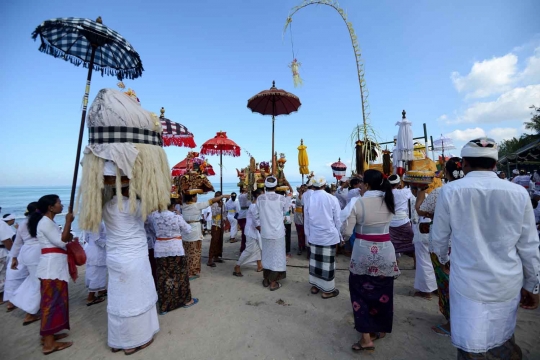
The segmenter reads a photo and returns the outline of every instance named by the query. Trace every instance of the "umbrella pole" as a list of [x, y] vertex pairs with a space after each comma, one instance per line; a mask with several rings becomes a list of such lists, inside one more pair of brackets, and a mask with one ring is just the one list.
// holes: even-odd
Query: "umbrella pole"
[[[221, 213], [221, 218], [220, 237], [220, 241], [222, 245], [223, 243], [224, 233], [224, 229], [225, 223], [223, 215], [223, 204], [222, 200], [220, 205], [221, 205], [220, 209]], [[223, 184], [222, 179], [222, 149], [220, 149], [220, 189], [221, 195], [223, 195], [223, 191], [222, 184]], [[213, 259], [209, 259], [209, 261], [213, 261]]]
[[92, 49], [90, 61], [88, 67], [88, 72], [86, 85], [84, 97], [83, 102], [83, 107], [77, 148], [73, 179], [69, 207], [69, 212], [73, 211], [74, 200], [77, 183], [78, 174], [80, 158], [82, 144], [82, 140], [84, 132], [85, 121], [87, 109], [88, 99], [90, 88], [91, 81], [94, 62], [95, 54], [97, 46], [92, 45]]
[[[276, 174], [275, 173], [275, 169], [274, 152], [274, 136], [275, 118], [273, 114], [272, 119], [272, 154], [271, 158], [272, 164], [272, 175]], [[274, 104], [273, 105], [274, 107]]]

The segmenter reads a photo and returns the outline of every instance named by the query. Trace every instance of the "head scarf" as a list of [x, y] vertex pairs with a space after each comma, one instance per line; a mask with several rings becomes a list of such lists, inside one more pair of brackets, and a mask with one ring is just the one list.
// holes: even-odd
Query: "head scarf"
[[388, 180], [390, 184], [394, 185], [399, 184], [401, 180], [400, 179], [399, 175], [395, 174], [394, 174], [390, 176], [389, 176]]
[[[270, 176], [265, 179], [265, 187], [270, 188], [275, 188], [277, 185], [277, 178], [273, 176]], [[272, 180], [273, 178], [273, 182], [272, 182], [268, 180]]]
[[498, 161], [498, 148], [497, 144], [493, 139], [485, 137], [476, 139], [472, 140], [465, 144], [461, 151], [461, 157], [479, 157], [490, 158]]

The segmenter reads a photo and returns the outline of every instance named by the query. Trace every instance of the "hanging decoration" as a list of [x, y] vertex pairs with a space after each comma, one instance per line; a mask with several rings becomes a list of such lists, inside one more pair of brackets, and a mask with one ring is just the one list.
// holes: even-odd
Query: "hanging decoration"
[[300, 76], [299, 73], [299, 68], [301, 65], [300, 61], [299, 63], [295, 57], [292, 62], [288, 65], [291, 70], [293, 75], [293, 81], [294, 87], [298, 87], [303, 85], [303, 81]]
[[344, 176], [346, 175], [346, 171], [347, 167], [344, 163], [342, 163], [340, 157], [337, 162], [333, 163], [331, 166], [333, 172], [333, 176], [338, 180], [339, 180]]

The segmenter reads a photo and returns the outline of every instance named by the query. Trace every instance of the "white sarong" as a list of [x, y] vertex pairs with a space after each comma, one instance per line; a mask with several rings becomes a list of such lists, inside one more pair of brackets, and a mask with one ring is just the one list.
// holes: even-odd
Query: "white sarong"
[[107, 266], [86, 265], [85, 284], [89, 292], [95, 292], [102, 291], [106, 289], [107, 281]]
[[40, 288], [41, 289], [40, 281], [37, 276], [37, 268], [41, 254], [41, 248], [37, 242], [36, 244], [30, 245], [24, 244], [21, 249], [18, 259], [19, 264], [18, 269], [22, 265], [26, 266], [28, 271], [28, 275], [23, 282], [15, 292], [13, 296], [10, 300], [13, 304], [27, 313], [32, 315], [37, 314], [40, 308], [41, 296]]
[[26, 266], [22, 264], [19, 264], [17, 270], [11, 269], [12, 262], [12, 258], [8, 256], [7, 260], [6, 271], [6, 278], [5, 282], [4, 291], [3, 301], [10, 301], [13, 297], [15, 292], [22, 284], [29, 274], [29, 272]]
[[520, 293], [513, 299], [505, 302], [487, 303], [482, 303], [467, 298], [459, 294], [452, 285], [452, 281], [450, 281], [450, 301], [452, 330], [451, 332], [452, 342], [455, 347], [470, 353], [484, 353], [503, 344], [513, 336], [515, 329], [517, 317], [517, 312], [520, 299]]
[[264, 269], [273, 271], [280, 272], [286, 271], [286, 254], [285, 237], [277, 239], [268, 239], [262, 238], [262, 264]]
[[261, 248], [259, 243], [259, 239], [255, 239], [246, 235], [246, 248], [241, 254], [237, 263], [238, 266], [240, 266], [251, 263], [256, 261], [261, 260]]
[[418, 224], [413, 224], [414, 237], [413, 242], [415, 248], [416, 264], [414, 287], [418, 291], [426, 293], [430, 293], [437, 290], [437, 285], [434, 270], [429, 251], [429, 234], [421, 234], [418, 228]]
[[235, 213], [233, 214], [229, 214], [228, 213], [227, 218], [230, 224], [230, 238], [232, 239], [236, 239], [238, 221], [234, 217]]

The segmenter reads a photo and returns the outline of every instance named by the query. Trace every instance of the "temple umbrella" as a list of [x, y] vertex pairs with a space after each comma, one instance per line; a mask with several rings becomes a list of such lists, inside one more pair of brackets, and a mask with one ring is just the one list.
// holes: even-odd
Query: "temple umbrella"
[[232, 140], [227, 137], [226, 132], [219, 131], [221, 132], [217, 132], [216, 136], [206, 141], [201, 147], [201, 154], [206, 155], [220, 155], [220, 190], [223, 194], [222, 181], [222, 156], [225, 155], [236, 157], [240, 156], [241, 152], [241, 148]]
[[100, 71], [102, 75], [115, 75], [120, 81], [124, 78], [135, 79], [142, 75], [144, 69], [139, 55], [128, 41], [115, 31], [103, 25], [100, 16], [96, 21], [80, 18], [59, 18], [48, 20], [39, 25], [31, 35], [35, 41], [39, 35], [41, 42], [39, 50], [47, 54], [69, 61], [74, 65], [88, 68], [87, 80], [83, 102], [83, 106], [74, 171], [70, 200], [70, 210], [73, 205], [78, 172], [83, 134], [92, 74], [92, 70]]
[[299, 153], [298, 154], [298, 159], [299, 171], [302, 176], [302, 185], [304, 182], [304, 175], [308, 175], [309, 173], [309, 163], [307, 151], [307, 146], [304, 145], [303, 140], [304, 139], [301, 139], [301, 143], [299, 147], [298, 148]]
[[404, 166], [400, 166], [400, 162], [404, 162], [406, 165], [408, 161], [414, 160], [414, 154], [413, 135], [411, 127], [412, 123], [407, 120], [405, 109], [402, 112], [402, 119], [395, 124], [399, 127], [397, 138], [396, 145], [393, 158], [396, 163], [398, 174], [402, 175]]
[[[265, 115], [272, 115], [272, 150], [271, 159], [274, 159], [274, 132], [275, 116], [286, 115], [299, 110], [301, 103], [298, 97], [284, 90], [275, 88], [275, 80], [272, 86], [269, 90], [262, 91], [248, 100], [247, 107], [253, 111]], [[272, 163], [272, 174], [275, 175], [275, 165], [273, 160]]]
[[443, 170], [445, 165], [446, 159], [444, 155], [444, 151], [447, 150], [456, 149], [451, 138], [445, 137], [441, 134], [441, 137], [433, 142], [433, 150], [436, 151], [440, 151], [442, 154], [442, 160], [443, 160], [441, 164], [443, 166]]
[[164, 117], [165, 109], [162, 107], [160, 111], [160, 121], [162, 125], [162, 132], [163, 146], [169, 146], [173, 145], [183, 147], [195, 148], [196, 146], [194, 139], [194, 135], [183, 125], [172, 121]]
[[333, 171], [333, 176], [339, 181], [342, 177], [346, 175], [346, 171], [347, 167], [345, 164], [340, 161], [340, 157], [338, 160], [339, 161], [332, 164], [331, 163], [331, 167]]

